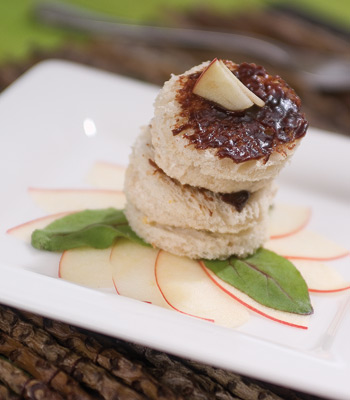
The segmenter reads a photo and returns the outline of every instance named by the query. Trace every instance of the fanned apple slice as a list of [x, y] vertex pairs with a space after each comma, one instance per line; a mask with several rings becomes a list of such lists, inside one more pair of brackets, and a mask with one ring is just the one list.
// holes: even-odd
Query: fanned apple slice
[[61, 213], [53, 214], [36, 219], [27, 222], [17, 226], [11, 228], [7, 230], [7, 233], [17, 238], [30, 243], [31, 239], [31, 235], [35, 229], [43, 229], [48, 225], [56, 220], [70, 214], [66, 212]]
[[206, 267], [203, 262], [200, 262], [201, 267], [209, 279], [220, 289], [235, 300], [243, 305], [249, 309], [262, 316], [277, 322], [290, 326], [303, 329], [307, 329], [310, 317], [306, 315], [300, 315], [281, 311], [270, 308], [262, 305], [257, 302], [244, 293], [222, 280]]
[[170, 308], [163, 298], [157, 286], [155, 278], [154, 269], [156, 259], [159, 250], [134, 243], [126, 239], [119, 239], [112, 249], [110, 260], [112, 267], [112, 275], [115, 288], [118, 294], [163, 307]]
[[214, 102], [226, 109], [231, 111], [248, 109], [255, 104], [262, 107], [265, 103], [245, 86], [228, 68], [221, 60], [214, 59], [202, 73], [195, 84], [193, 89], [193, 93], [206, 99]]
[[299, 270], [306, 282], [310, 292], [318, 292], [329, 293], [341, 291], [345, 290], [350, 289], [350, 282], [345, 281], [343, 277], [333, 268], [323, 263], [318, 261], [304, 260], [293, 260], [293, 263], [298, 270]]
[[93, 288], [113, 288], [112, 273], [112, 267], [110, 263], [110, 258], [111, 248], [103, 249], [79, 248], [77, 249], [68, 250], [62, 253], [59, 265], [59, 277], [63, 279], [74, 283]]
[[336, 243], [315, 232], [307, 230], [300, 230], [300, 231], [292, 235], [285, 237], [272, 239], [267, 242], [264, 247], [286, 258], [293, 259], [302, 259], [324, 261], [336, 259], [349, 255], [349, 251]]
[[124, 181], [126, 168], [120, 165], [101, 161], [99, 161], [94, 163], [87, 176], [87, 182], [94, 187], [104, 189], [117, 190], [122, 191], [124, 186]]
[[126, 201], [125, 196], [121, 191], [111, 190], [83, 189], [55, 189], [29, 188], [28, 190], [31, 197], [37, 205], [47, 212], [55, 213], [82, 210], [87, 209], [101, 209], [111, 207], [118, 209], [123, 209]]
[[174, 309], [182, 313], [202, 319], [214, 322], [225, 327], [233, 328], [244, 324], [249, 318], [249, 312], [242, 306], [224, 293], [209, 280], [197, 261], [184, 257], [176, 256], [164, 251], [159, 251], [155, 266], [155, 273], [158, 286], [166, 302]]
[[273, 206], [270, 212], [269, 219], [269, 230], [270, 238], [272, 239], [285, 237], [296, 233], [305, 227], [309, 221], [311, 216], [311, 210], [309, 207], [299, 206], [278, 203]]

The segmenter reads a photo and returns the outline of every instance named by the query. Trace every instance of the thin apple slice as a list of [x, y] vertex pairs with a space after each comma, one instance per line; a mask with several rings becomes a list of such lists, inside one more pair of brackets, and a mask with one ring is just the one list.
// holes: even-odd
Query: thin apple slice
[[167, 308], [170, 308], [163, 298], [157, 286], [155, 278], [154, 269], [156, 258], [157, 258], [158, 250], [132, 242], [126, 239], [119, 239], [112, 249], [110, 260], [112, 267], [112, 275], [115, 288], [118, 294]]
[[124, 181], [126, 168], [120, 165], [101, 161], [99, 161], [94, 163], [87, 176], [87, 182], [94, 187], [102, 189], [106, 189], [122, 191], [124, 187]]
[[53, 214], [29, 221], [20, 225], [11, 228], [7, 230], [7, 233], [13, 236], [26, 242], [30, 243], [32, 234], [34, 230], [38, 229], [42, 229], [51, 223], [58, 219], [70, 214], [66, 212], [61, 213]]
[[198, 79], [193, 89], [193, 93], [206, 99], [214, 102], [226, 109], [232, 111], [239, 110], [243, 110], [248, 108], [255, 104], [262, 107], [265, 103], [245, 86], [228, 68], [222, 61], [215, 58], [202, 73]]
[[164, 251], [159, 251], [155, 266], [155, 272], [157, 284], [166, 302], [174, 309], [187, 315], [214, 322], [225, 327], [233, 328], [244, 324], [249, 318], [249, 312], [241, 305], [219, 290], [208, 278], [197, 261], [184, 257], [176, 256]]
[[310, 317], [306, 315], [300, 315], [281, 311], [270, 308], [262, 305], [257, 302], [244, 293], [222, 280], [206, 267], [203, 262], [199, 262], [203, 270], [213, 283], [225, 293], [252, 311], [262, 316], [277, 322], [290, 326], [303, 329], [307, 329]]
[[234, 75], [224, 63], [222, 60], [219, 60], [220, 65], [224, 72], [228, 77], [230, 79], [232, 79], [232, 76], [239, 86], [240, 88], [248, 97], [253, 103], [260, 107], [264, 107], [265, 103], [262, 99], [257, 96]]
[[310, 292], [316, 292], [329, 293], [341, 291], [345, 290], [350, 289], [350, 282], [345, 281], [343, 277], [333, 268], [325, 264], [318, 261], [304, 260], [293, 260], [293, 263], [298, 270], [299, 270], [306, 282]]
[[299, 206], [277, 203], [272, 207], [269, 217], [269, 230], [270, 238], [272, 239], [285, 237], [296, 233], [305, 227], [309, 221], [311, 216], [311, 210], [309, 207]]
[[110, 259], [111, 248], [103, 249], [80, 248], [64, 251], [61, 257], [59, 265], [59, 277], [70, 282], [93, 288], [113, 288], [112, 271], [112, 267], [109, 261]]
[[54, 213], [83, 210], [86, 209], [98, 209], [112, 207], [119, 209], [123, 209], [126, 201], [125, 196], [121, 191], [109, 190], [85, 189], [55, 189], [29, 188], [28, 190], [31, 197], [37, 205], [47, 212]]
[[288, 259], [300, 259], [324, 261], [337, 259], [349, 255], [349, 251], [336, 243], [331, 241], [319, 234], [312, 231], [306, 230], [303, 229], [292, 235], [285, 237], [272, 239], [267, 242], [264, 247]]

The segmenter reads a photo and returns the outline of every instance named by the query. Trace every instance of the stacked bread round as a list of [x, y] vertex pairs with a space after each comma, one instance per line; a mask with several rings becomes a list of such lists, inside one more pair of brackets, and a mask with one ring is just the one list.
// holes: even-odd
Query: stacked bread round
[[[243, 257], [252, 253], [268, 239], [268, 213], [276, 191], [274, 179], [280, 170], [295, 150], [300, 138], [289, 141], [284, 144], [279, 141], [267, 156], [238, 161], [229, 156], [223, 157], [218, 155], [220, 148], [216, 147], [201, 148], [189, 140], [197, 127], [190, 123], [183, 91], [190, 79], [194, 79], [207, 68], [208, 63], [204, 63], [178, 76], [173, 76], [164, 86], [156, 99], [154, 117], [149, 126], [144, 127], [133, 148], [126, 174], [125, 187], [127, 202], [125, 213], [132, 229], [148, 243], [178, 255], [183, 255], [191, 258], [224, 259], [232, 255]], [[204, 99], [200, 99], [193, 93], [187, 92], [186, 96], [195, 99], [197, 108], [202, 105], [218, 108], [220, 113], [220, 108]], [[237, 64], [226, 61], [233, 71]], [[213, 143], [219, 139], [213, 133]]]

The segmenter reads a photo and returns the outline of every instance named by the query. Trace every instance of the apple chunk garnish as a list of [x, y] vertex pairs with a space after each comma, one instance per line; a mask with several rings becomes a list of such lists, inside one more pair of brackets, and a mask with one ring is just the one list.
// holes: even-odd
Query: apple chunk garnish
[[119, 239], [112, 249], [110, 260], [112, 267], [112, 275], [115, 288], [118, 294], [163, 307], [170, 308], [163, 298], [157, 286], [154, 272], [155, 262], [158, 254], [158, 250], [135, 243], [125, 239]]
[[284, 237], [271, 239], [263, 246], [266, 248], [284, 257], [292, 260], [295, 259], [300, 259], [324, 261], [341, 258], [349, 255], [349, 251], [336, 243], [315, 232], [303, 229], [292, 235]]
[[28, 191], [31, 197], [36, 204], [45, 211], [51, 213], [55, 213], [73, 211], [88, 209], [100, 209], [112, 207], [119, 209], [123, 209], [126, 201], [125, 196], [121, 191], [111, 190], [85, 189], [51, 189], [29, 188]]
[[59, 277], [70, 282], [93, 288], [113, 288], [112, 273], [112, 267], [109, 261], [110, 259], [111, 248], [104, 249], [78, 248], [79, 249], [66, 250], [61, 257], [59, 267]]
[[184, 257], [176, 256], [164, 251], [160, 251], [156, 260], [155, 269], [156, 280], [160, 290], [166, 302], [174, 309], [184, 314], [188, 315], [216, 323], [223, 326], [233, 328], [241, 325], [249, 319], [249, 312], [242, 306], [224, 293], [209, 280], [197, 261]]
[[223, 62], [222, 60], [214, 59], [202, 73], [195, 84], [193, 89], [193, 93], [199, 96], [211, 101], [228, 110], [232, 111], [243, 110], [249, 108], [255, 104], [262, 108], [265, 104], [264, 101], [259, 98], [244, 85], [229, 69]]
[[280, 203], [276, 203], [273, 207], [270, 212], [269, 217], [269, 230], [270, 238], [272, 239], [285, 237], [296, 233], [302, 229], [306, 226], [310, 219], [311, 214], [311, 210], [309, 207], [290, 205]]
[[87, 182], [94, 187], [104, 189], [118, 190], [122, 191], [124, 186], [124, 181], [126, 168], [120, 165], [101, 161], [99, 161], [94, 163], [87, 176]]

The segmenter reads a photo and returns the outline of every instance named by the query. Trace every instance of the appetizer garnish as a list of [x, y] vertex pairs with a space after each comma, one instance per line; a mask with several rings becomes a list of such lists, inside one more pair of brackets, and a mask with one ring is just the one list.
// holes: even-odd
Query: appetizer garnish
[[216, 59], [210, 63], [204, 63], [178, 76], [173, 76], [162, 88], [155, 102], [154, 117], [149, 126], [143, 128], [134, 145], [126, 175], [124, 190], [127, 199], [125, 214], [133, 230], [147, 242], [171, 253], [196, 259], [226, 259], [232, 256], [245, 257], [257, 251], [268, 240], [268, 215], [276, 190], [274, 180], [305, 134], [308, 125], [300, 109], [301, 103], [299, 97], [280, 77], [269, 75], [263, 67], [248, 63], [236, 64], [230, 61]]
[[[269, 212], [270, 231], [275, 236], [270, 239], [269, 244], [276, 242], [282, 237], [288, 254], [295, 255], [291, 265], [283, 258], [266, 250], [261, 250], [256, 254], [243, 259], [232, 257], [228, 260], [196, 261], [183, 257], [178, 257], [147, 245], [132, 232], [121, 210], [88, 210], [77, 213], [58, 213], [34, 220], [8, 230], [9, 234], [30, 242], [32, 233], [34, 243], [41, 236], [45, 237], [45, 247], [52, 250], [63, 251], [58, 268], [59, 277], [75, 283], [95, 288], [115, 288], [118, 294], [170, 309], [174, 309], [188, 315], [232, 328], [245, 323], [249, 318], [250, 312], [289, 326], [306, 329], [309, 321], [308, 311], [312, 311], [305, 285], [305, 281], [309, 292], [332, 293], [350, 289], [349, 283], [344, 280], [339, 273], [325, 262], [318, 261], [318, 250], [317, 241], [309, 251], [310, 260], [303, 258], [303, 246], [299, 246], [293, 237], [298, 237], [298, 233], [306, 232], [305, 227], [310, 217], [310, 208], [276, 204]], [[278, 296], [269, 299], [270, 303], [266, 302], [267, 293], [265, 280], [254, 279], [246, 293], [238, 289], [239, 283], [234, 285], [230, 275], [236, 272], [237, 262], [250, 272], [250, 268], [264, 279], [271, 279], [271, 284], [284, 289], [287, 284], [287, 290], [281, 289], [280, 294], [288, 296], [288, 286], [301, 286], [301, 293], [291, 296], [296, 300], [296, 304], [304, 304], [305, 310], [294, 310], [299, 313], [280, 311], [284, 304], [279, 304]], [[61, 204], [44, 190], [37, 190], [34, 201], [43, 208], [55, 211], [62, 210]], [[318, 235], [323, 247], [322, 251], [331, 253], [333, 258], [345, 257], [349, 253], [340, 246], [335, 247], [333, 243]], [[100, 176], [99, 181], [106, 181], [106, 187], [119, 191], [122, 178], [108, 183], [107, 171], [98, 163], [93, 167], [94, 175]], [[73, 206], [80, 208], [85, 204], [85, 191], [73, 190], [72, 205], [67, 199], [66, 208], [71, 210]], [[100, 207], [101, 197], [109, 198], [109, 192], [102, 189], [97, 191], [101, 195], [89, 199], [91, 208]], [[270, 275], [264, 275], [264, 271], [256, 267], [254, 259], [263, 264], [267, 262], [269, 268], [277, 263], [277, 266]], [[102, 241], [96, 234], [100, 228], [109, 232]], [[297, 217], [293, 224], [289, 214], [296, 210]], [[115, 166], [115, 174], [122, 175], [120, 166]], [[219, 276], [228, 272], [228, 283]], [[60, 196], [64, 191], [52, 190]], [[200, 297], [200, 293], [205, 294], [205, 301]], [[101, 247], [110, 246], [104, 249], [94, 248]], [[288, 271], [292, 271], [292, 280]], [[56, 239], [62, 234], [62, 239]]]
[[205, 63], [179, 76], [174, 76], [164, 85], [155, 103], [155, 114], [151, 124], [143, 129], [135, 144], [125, 176], [124, 194], [121, 190], [124, 179], [124, 168], [99, 162], [89, 174], [89, 182], [105, 189], [95, 190], [52, 190], [30, 188], [29, 192], [33, 200], [48, 212], [58, 213], [10, 229], [8, 233], [27, 240], [37, 249], [63, 252], [59, 266], [59, 277], [77, 283], [96, 288], [114, 287], [117, 293], [228, 327], [236, 327], [248, 321], [251, 311], [274, 321], [306, 330], [309, 318], [313, 312], [309, 292], [339, 292], [350, 288], [350, 284], [325, 262], [349, 255], [347, 250], [316, 233], [304, 229], [310, 218], [310, 209], [306, 207], [274, 204], [276, 189], [274, 180], [305, 134], [308, 125], [300, 109], [300, 98], [280, 77], [271, 76], [261, 67], [248, 63], [239, 64], [215, 59], [212, 63]]
[[202, 73], [196, 82], [193, 89], [193, 93], [213, 102], [226, 109], [232, 111], [243, 110], [249, 108], [255, 104], [256, 105], [262, 108], [266, 103], [262, 100], [251, 91], [232, 73], [222, 60], [214, 59], [206, 69]]

